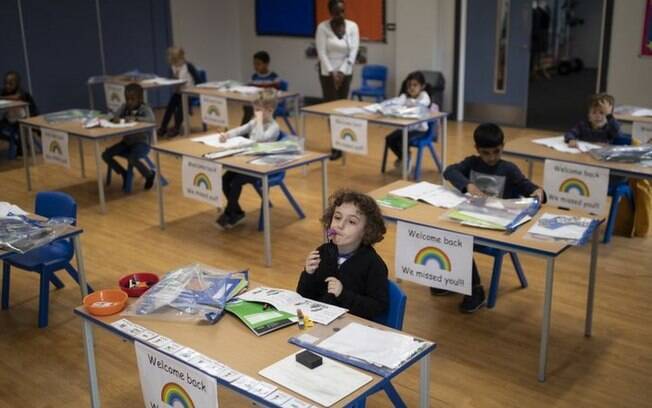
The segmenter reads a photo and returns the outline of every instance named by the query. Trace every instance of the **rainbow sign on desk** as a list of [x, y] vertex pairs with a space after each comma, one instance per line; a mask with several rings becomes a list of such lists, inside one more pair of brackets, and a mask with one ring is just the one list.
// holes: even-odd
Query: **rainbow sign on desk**
[[206, 124], [225, 128], [228, 127], [228, 117], [227, 102], [224, 97], [205, 95], [200, 95], [201, 114], [202, 122]]
[[546, 160], [544, 168], [544, 189], [547, 194], [548, 204], [559, 207], [566, 208], [579, 209], [594, 214], [601, 214], [606, 211], [607, 191], [609, 180], [609, 170], [602, 168], [583, 165], [553, 160]]
[[185, 197], [190, 198], [210, 204], [218, 207], [222, 205], [222, 165], [208, 160], [202, 160], [184, 156], [182, 162], [182, 189]]
[[348, 117], [349, 116], [330, 115], [331, 141], [332, 147], [336, 149], [356, 154], [366, 155], [368, 150], [367, 141], [367, 121], [363, 119]]
[[70, 168], [70, 163], [68, 147], [68, 133], [60, 131], [44, 128], [42, 128], [42, 145], [43, 147], [42, 151], [44, 162], [59, 165]]
[[104, 88], [106, 105], [109, 110], [114, 112], [118, 110], [125, 101], [125, 96], [124, 94], [125, 90], [125, 86], [123, 85], [108, 83], [104, 82]]
[[471, 273], [472, 269], [473, 237], [452, 232], [399, 221], [397, 225], [396, 244], [396, 260], [395, 269], [397, 278], [406, 279], [424, 285], [470, 295], [472, 287]]

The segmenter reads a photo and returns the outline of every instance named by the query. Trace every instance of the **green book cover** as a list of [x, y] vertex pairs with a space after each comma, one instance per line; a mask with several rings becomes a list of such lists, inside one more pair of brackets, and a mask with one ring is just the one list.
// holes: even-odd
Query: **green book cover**
[[226, 304], [226, 311], [230, 312], [240, 319], [251, 330], [258, 336], [260, 336], [280, 328], [294, 324], [296, 321], [296, 317], [288, 313], [278, 310], [271, 306], [261, 303], [250, 302], [237, 299]]
[[376, 200], [379, 205], [391, 208], [399, 209], [403, 210], [404, 209], [410, 208], [416, 205], [417, 203], [416, 201], [406, 198], [389, 195], [383, 197]]

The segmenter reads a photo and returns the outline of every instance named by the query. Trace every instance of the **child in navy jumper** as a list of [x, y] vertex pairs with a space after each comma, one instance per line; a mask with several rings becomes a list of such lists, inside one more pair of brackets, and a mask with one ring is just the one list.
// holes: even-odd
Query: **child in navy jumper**
[[373, 248], [373, 244], [381, 241], [386, 229], [380, 210], [374, 199], [364, 194], [349, 190], [341, 190], [334, 193], [329, 200], [329, 205], [321, 220], [324, 228], [328, 233], [330, 241], [322, 245], [308, 255], [305, 266], [298, 283], [297, 292], [307, 298], [346, 308], [353, 314], [368, 319], [376, 318], [388, 308], [389, 301], [388, 284], [388, 270], [386, 264]]
[[[277, 74], [269, 69], [270, 59], [271, 61], [269, 54], [265, 51], [259, 51], [254, 54], [253, 59], [254, 74], [252, 74], [249, 85], [258, 87], [279, 89], [280, 85], [280, 80]], [[249, 122], [253, 116], [253, 107], [249, 105], [245, 105], [243, 108], [243, 116], [241, 124], [243, 125]]]
[[[504, 136], [500, 127], [494, 124], [489, 123], [479, 125], [474, 132], [474, 141], [478, 155], [465, 158], [462, 162], [448, 166], [444, 172], [443, 177], [455, 186], [461, 193], [469, 193], [476, 196], [493, 196], [508, 199], [513, 199], [523, 196], [536, 198], [541, 202], [545, 202], [545, 194], [543, 190], [526, 178], [515, 164], [501, 159], [502, 152], [504, 145]], [[485, 305], [485, 296], [475, 262], [473, 262], [472, 285], [472, 295], [465, 296], [460, 306], [461, 312], [472, 313]], [[432, 288], [431, 293], [435, 295], [450, 293], [445, 291]]]
[[610, 144], [622, 136], [620, 129], [620, 125], [613, 115], [614, 98], [610, 95], [602, 93], [590, 96], [588, 107], [588, 113], [587, 118], [581, 121], [574, 127], [565, 134], [564, 138], [567, 144], [571, 147], [577, 147], [577, 140], [595, 143], [601, 143]]

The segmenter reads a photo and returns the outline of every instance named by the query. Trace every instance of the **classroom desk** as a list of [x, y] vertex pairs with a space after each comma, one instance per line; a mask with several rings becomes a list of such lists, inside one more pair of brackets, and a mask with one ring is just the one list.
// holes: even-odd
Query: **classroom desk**
[[582, 153], [574, 154], [561, 152], [545, 146], [533, 143], [531, 138], [519, 138], [506, 144], [503, 151], [503, 155], [524, 159], [528, 161], [528, 178], [532, 179], [533, 167], [533, 161], [543, 161], [550, 159], [576, 164], [591, 166], [608, 169], [612, 175], [624, 176], [629, 178], [648, 179], [652, 178], [652, 167], [646, 167], [639, 164], [629, 163], [622, 163], [596, 160], [589, 153]]
[[[260, 337], [255, 336], [238, 318], [228, 313], [215, 325], [203, 325], [128, 317], [131, 321], [187, 347], [192, 348], [201, 353], [259, 381], [271, 382], [258, 374], [260, 370], [300, 350], [300, 348], [288, 342], [288, 338], [304, 333], [310, 333], [310, 329], [303, 331], [295, 325], [277, 330]], [[366, 374], [372, 377], [372, 381], [336, 403], [333, 407], [355, 407], [367, 397], [381, 389], [385, 383], [419, 361], [420, 369], [420, 380], [419, 399], [421, 408], [429, 407], [429, 378], [430, 354], [435, 348], [434, 344], [410, 358], [391, 374], [384, 377], [365, 371]], [[74, 313], [81, 318], [84, 336], [85, 352], [89, 373], [91, 404], [92, 408], [100, 408], [100, 401], [94, 350], [93, 327], [101, 328], [131, 342], [140, 341], [114, 328], [111, 323], [120, 319], [120, 315], [101, 317], [90, 315], [83, 306], [75, 308]], [[236, 387], [217, 377], [213, 377], [218, 383], [218, 394], [225, 391], [238, 393], [262, 406], [271, 406], [265, 400]], [[356, 322], [390, 331], [394, 330], [349, 314], [345, 314], [330, 324], [334, 330], [344, 327], [351, 322]], [[283, 391], [303, 401], [310, 401], [305, 397], [276, 384]], [[167, 355], [181, 362], [177, 357]], [[320, 406], [315, 403], [314, 407]]]
[[[385, 116], [378, 114], [360, 114], [352, 115], [352, 117], [366, 120], [370, 123], [385, 126], [394, 127], [402, 130], [402, 151], [404, 159], [408, 157], [408, 127], [435, 119], [439, 122], [438, 141], [441, 147], [441, 159], [442, 168], [445, 168], [447, 128], [447, 118], [448, 114], [443, 112], [438, 112], [421, 119], [404, 119]], [[324, 116], [336, 115], [347, 116], [337, 112], [336, 109], [341, 108], [350, 108], [354, 107], [361, 108], [370, 104], [369, 102], [344, 99], [303, 107], [301, 110], [301, 133], [304, 139], [306, 138], [305, 129], [305, 114], [310, 114]], [[407, 181], [408, 175], [408, 160], [402, 160], [402, 178]]]
[[[270, 174], [303, 166], [320, 161], [322, 173], [322, 204], [324, 211], [327, 204], [328, 187], [327, 170], [328, 154], [305, 151], [298, 159], [279, 167], [255, 165], [249, 163], [253, 156], [233, 156], [217, 159], [216, 162], [222, 165], [224, 170], [228, 170], [260, 179], [262, 183], [262, 203], [269, 203], [269, 187], [268, 182]], [[156, 154], [156, 166], [160, 169], [160, 153], [164, 153], [179, 157], [185, 156], [212, 162], [212, 160], [204, 158], [203, 154], [214, 152], [215, 148], [198, 142], [194, 142], [188, 139], [181, 139], [152, 146]], [[271, 248], [270, 214], [268, 205], [263, 205], [264, 247], [264, 260], [266, 266], [271, 266], [272, 259]], [[159, 220], [161, 229], [165, 229], [163, 191], [161, 187], [161, 170], [156, 175], [159, 206]]]
[[630, 123], [630, 124], [635, 122], [652, 124], [652, 117], [648, 116], [635, 116], [623, 114], [614, 114], [614, 116], [617, 120], [621, 122]]
[[[244, 104], [252, 104], [257, 99], [258, 95], [245, 94], [236, 92], [219, 90], [215, 88], [196, 86], [184, 88], [181, 92], [182, 96], [183, 122], [183, 135], [190, 135], [189, 101], [189, 97], [199, 97], [202, 95], [222, 97], [228, 101], [237, 102]], [[298, 126], [300, 96], [299, 92], [277, 91], [277, 101], [294, 100], [295, 125]]]
[[[154, 124], [138, 122], [135, 126], [126, 128], [84, 128], [79, 121], [71, 121], [55, 123], [50, 123], [46, 121], [43, 115], [20, 120], [20, 135], [23, 151], [26, 151], [26, 141], [27, 137], [26, 132], [28, 132], [30, 142], [32, 139], [32, 129], [38, 129], [45, 128], [54, 130], [63, 131], [78, 139], [79, 156], [81, 165], [81, 176], [85, 179], [85, 166], [82, 141], [93, 141], [96, 164], [96, 172], [100, 206], [101, 213], [106, 213], [106, 207], [104, 189], [104, 178], [101, 171], [102, 165], [102, 160], [100, 150], [100, 143], [107, 139], [120, 137], [136, 133], [151, 132], [151, 144], [157, 143], [157, 137]], [[31, 191], [31, 185], [30, 164], [25, 153], [23, 158], [26, 175], [28, 191]]]
[[[442, 215], [448, 210], [419, 202], [416, 206], [405, 210], [399, 210], [388, 208], [382, 208], [384, 218], [394, 221], [402, 221], [473, 236], [475, 244], [491, 247], [506, 251], [519, 252], [545, 258], [547, 263], [545, 278], [545, 288], [541, 332], [538, 377], [539, 381], [545, 382], [551, 313], [554, 271], [556, 258], [570, 248], [568, 244], [557, 242], [544, 242], [525, 238], [526, 233], [529, 228], [544, 212], [565, 215], [571, 215], [589, 217], [586, 213], [575, 210], [568, 211], [547, 206], [543, 206], [533, 220], [521, 227], [511, 234], [503, 232], [461, 225], [452, 221], [441, 219]], [[598, 253], [598, 227], [592, 234], [585, 327], [585, 336], [591, 336], [592, 330], [592, 320]], [[397, 181], [369, 193], [372, 197], [377, 198], [383, 197], [390, 191], [413, 184], [406, 181]], [[602, 223], [605, 217], [590, 216]]]
[[181, 85], [186, 82], [174, 83], [157, 83], [146, 80], [135, 81], [129, 79], [129, 76], [121, 75], [114, 75], [112, 76], [108, 76], [100, 77], [100, 80], [93, 80], [93, 77], [87, 81], [87, 85], [89, 98], [89, 104], [91, 110], [95, 109], [95, 104], [93, 90], [93, 86], [97, 84], [102, 84], [106, 83], [125, 86], [131, 83], [138, 83], [143, 88], [144, 92], [145, 101], [147, 101], [146, 95], [148, 91], [153, 91], [161, 88], [174, 87]]

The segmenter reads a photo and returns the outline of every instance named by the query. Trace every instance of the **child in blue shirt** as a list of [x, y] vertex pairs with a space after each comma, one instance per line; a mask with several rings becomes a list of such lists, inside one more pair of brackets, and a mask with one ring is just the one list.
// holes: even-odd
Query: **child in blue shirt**
[[577, 147], [577, 140], [595, 143], [601, 143], [610, 144], [622, 136], [619, 122], [614, 118], [613, 113], [614, 100], [613, 96], [604, 93], [596, 94], [591, 96], [588, 103], [588, 111], [587, 118], [581, 121], [564, 135], [565, 142], [571, 147]]
[[[523, 196], [536, 198], [541, 202], [545, 202], [545, 194], [543, 190], [524, 176], [518, 167], [514, 163], [500, 159], [504, 145], [504, 136], [500, 127], [491, 123], [486, 123], [478, 126], [474, 132], [475, 145], [478, 155], [465, 158], [462, 162], [448, 166], [445, 170], [443, 177], [462, 193], [469, 193], [476, 196], [493, 196], [508, 199], [513, 199]], [[472, 277], [472, 295], [464, 297], [463, 301], [460, 305], [460, 310], [465, 313], [473, 313], [485, 305], [485, 296], [475, 262], [473, 262]], [[431, 288], [431, 294], [436, 295], [448, 294], [448, 291]]]
[[[278, 89], [280, 86], [280, 78], [274, 71], [269, 70], [269, 65], [271, 60], [269, 54], [265, 51], [257, 51], [253, 57], [253, 62], [254, 72], [251, 77], [249, 85], [264, 88], [273, 88]], [[241, 124], [243, 125], [247, 123], [252, 119], [254, 110], [252, 106], [246, 104], [243, 108], [243, 116]]]
[[[145, 179], [145, 189], [148, 190], [153, 186], [155, 173], [141, 160], [149, 151], [149, 132], [143, 132], [124, 136], [120, 142], [107, 148], [102, 154], [102, 158], [112, 170], [123, 177], [123, 191], [126, 186], [126, 180], [127, 170], [123, 167], [115, 160], [115, 156], [125, 157], [129, 164], [135, 167]], [[152, 109], [144, 102], [143, 93], [143, 89], [139, 84], [131, 83], [125, 87], [125, 103], [114, 112], [113, 121], [119, 123], [121, 120], [154, 123], [155, 119]]]

